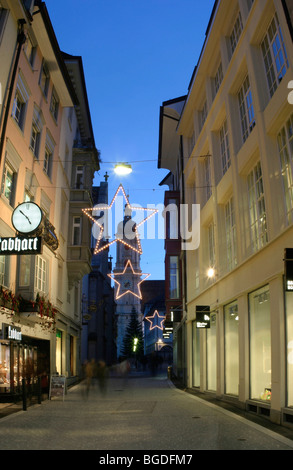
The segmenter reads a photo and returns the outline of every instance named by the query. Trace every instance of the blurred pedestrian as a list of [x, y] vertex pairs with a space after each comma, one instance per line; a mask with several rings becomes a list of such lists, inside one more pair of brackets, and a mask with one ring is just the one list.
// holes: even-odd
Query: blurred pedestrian
[[100, 360], [97, 365], [96, 372], [97, 370], [97, 377], [99, 385], [100, 390], [103, 396], [104, 394], [105, 396], [107, 389], [107, 384], [108, 374], [108, 370], [104, 361]]
[[86, 393], [88, 396], [91, 387], [92, 385], [93, 378], [95, 374], [95, 360], [93, 359], [89, 362], [90, 361], [86, 361], [85, 366], [85, 377], [86, 389]]

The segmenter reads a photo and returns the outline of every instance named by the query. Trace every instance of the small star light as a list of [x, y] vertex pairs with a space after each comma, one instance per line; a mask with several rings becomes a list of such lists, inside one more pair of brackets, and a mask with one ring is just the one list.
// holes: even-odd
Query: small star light
[[146, 317], [144, 318], [151, 323], [150, 330], [157, 328], [161, 330], [163, 330], [163, 323], [165, 320], [165, 316], [160, 316], [157, 310], [156, 310], [152, 316]]
[[[116, 198], [121, 191], [126, 201], [125, 209], [128, 209], [136, 211], [151, 211], [151, 213], [141, 221], [133, 226], [133, 231], [138, 245], [128, 243], [122, 238], [118, 237], [111, 241], [100, 246], [101, 241], [103, 237], [104, 228], [102, 224], [89, 213], [95, 211], [97, 208], [83, 209], [82, 210], [100, 229], [100, 231], [94, 251], [94, 254], [97, 254], [103, 250], [107, 249], [111, 245], [117, 242], [119, 242], [123, 244], [134, 251], [139, 252], [137, 253], [142, 254], [142, 250], [140, 241], [139, 237], [138, 228], [150, 218], [158, 212], [158, 209], [149, 208], [135, 207], [131, 206], [122, 184], [120, 184], [114, 196], [110, 205], [102, 207], [98, 206], [99, 211], [106, 211], [111, 210]], [[121, 220], [124, 219], [122, 215]]]
[[[141, 299], [142, 297], [140, 288], [140, 284], [150, 276], [150, 274], [143, 273], [139, 272], [134, 272], [132, 264], [130, 260], [128, 260], [124, 268], [123, 272], [120, 273], [108, 274], [109, 277], [114, 280], [115, 283], [119, 285], [116, 294], [116, 300], [129, 293]], [[121, 282], [117, 281], [116, 277], [121, 277]], [[135, 288], [131, 289], [132, 280]], [[144, 279], [140, 279], [142, 275], [145, 276]], [[133, 278], [137, 276], [136, 280]]]

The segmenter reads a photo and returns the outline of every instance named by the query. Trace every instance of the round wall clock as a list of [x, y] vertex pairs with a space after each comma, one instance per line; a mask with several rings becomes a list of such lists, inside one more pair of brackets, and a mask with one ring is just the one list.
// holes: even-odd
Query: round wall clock
[[28, 201], [29, 202], [24, 202], [18, 205], [14, 210], [12, 214], [12, 223], [16, 231], [21, 233], [26, 234], [33, 232], [38, 228], [42, 220], [42, 216], [43, 216], [41, 208], [34, 202]]

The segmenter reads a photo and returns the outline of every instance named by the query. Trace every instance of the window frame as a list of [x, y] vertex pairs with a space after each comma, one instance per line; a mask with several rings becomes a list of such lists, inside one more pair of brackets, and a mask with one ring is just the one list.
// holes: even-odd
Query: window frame
[[263, 184], [261, 164], [259, 160], [247, 176], [248, 201], [249, 221], [250, 236], [253, 253], [264, 247], [268, 241], [268, 234], [266, 210], [264, 189]]
[[265, 71], [269, 93], [271, 98], [274, 94], [285, 75], [289, 67], [287, 52], [282, 32], [277, 14], [276, 12], [273, 18], [260, 45], [262, 53]]
[[238, 100], [238, 104], [240, 115], [240, 119], [243, 143], [245, 142], [256, 125], [252, 94], [248, 73], [242, 83], [237, 95]]

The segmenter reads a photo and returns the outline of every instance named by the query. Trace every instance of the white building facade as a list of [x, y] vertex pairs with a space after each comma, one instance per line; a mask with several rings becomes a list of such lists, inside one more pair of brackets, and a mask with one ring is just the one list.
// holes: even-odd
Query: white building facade
[[[186, 361], [186, 386], [205, 392], [267, 417], [272, 421], [290, 426], [293, 421], [293, 363], [292, 359], [293, 323], [293, 292], [286, 292], [284, 280], [284, 249], [293, 247], [293, 192], [292, 188], [293, 156], [292, 150], [293, 108], [288, 97], [293, 65], [292, 28], [287, 2], [268, 0], [223, 0], [215, 2], [203, 49], [191, 80], [183, 111], [176, 132], [181, 138], [181, 155], [184, 195], [180, 202], [200, 205], [200, 244], [198, 250], [188, 250], [181, 256], [184, 260], [183, 319], [178, 329], [184, 330]], [[196, 311], [199, 306], [208, 306], [210, 310], [210, 329], [197, 329]]]

